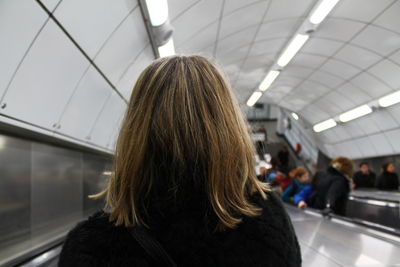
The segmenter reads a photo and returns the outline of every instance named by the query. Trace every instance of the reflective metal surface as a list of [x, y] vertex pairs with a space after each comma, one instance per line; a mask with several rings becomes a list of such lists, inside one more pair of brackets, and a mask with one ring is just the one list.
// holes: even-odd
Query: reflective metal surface
[[49, 227], [54, 227], [76, 221], [82, 218], [82, 166], [81, 153], [37, 143], [32, 143], [32, 176], [31, 199], [32, 209], [31, 213], [32, 233], [39, 234], [43, 231], [48, 232]]
[[110, 158], [103, 156], [31, 141], [19, 138], [0, 135], [0, 255], [0, 266], [12, 266], [37, 254], [62, 241], [68, 231], [79, 221], [94, 211], [102, 207], [101, 201], [95, 201], [87, 198], [87, 195], [99, 192], [108, 178], [103, 173], [110, 173], [111, 164]]
[[383, 234], [348, 222], [341, 221], [336, 219], [332, 220], [325, 219], [318, 215], [308, 212], [308, 213], [290, 206], [286, 206], [288, 212], [291, 218], [302, 249], [303, 262], [303, 266], [395, 266], [400, 265], [400, 238], [394, 237], [389, 238]]

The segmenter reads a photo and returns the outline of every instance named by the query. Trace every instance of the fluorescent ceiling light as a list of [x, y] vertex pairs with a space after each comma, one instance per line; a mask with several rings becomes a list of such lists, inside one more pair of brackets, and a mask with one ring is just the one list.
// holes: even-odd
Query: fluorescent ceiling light
[[278, 65], [282, 67], [286, 66], [295, 55], [309, 38], [309, 35], [299, 34], [297, 34], [283, 53], [279, 58], [277, 62]]
[[321, 122], [313, 126], [313, 130], [318, 133], [319, 132], [321, 132], [336, 126], [338, 124], [332, 119], [328, 119], [328, 120]]
[[310, 22], [314, 24], [318, 24], [322, 22], [335, 6], [338, 2], [340, 0], [323, 0], [315, 10], [310, 17]]
[[152, 26], [156, 27], [159, 26], [163, 24], [167, 21], [168, 17], [168, 5], [167, 0], [146, 0], [146, 4]]
[[396, 104], [400, 102], [400, 91], [398, 91], [396, 92], [383, 97], [378, 100], [380, 106], [383, 107], [387, 107]]
[[162, 58], [163, 57], [172, 56], [170, 55], [175, 55], [175, 50], [173, 40], [171, 37], [170, 39], [167, 43], [162, 46], [158, 47], [159, 56]]
[[275, 70], [271, 70], [264, 79], [259, 86], [259, 89], [263, 91], [267, 90], [280, 73], [280, 71]]
[[296, 113], [292, 112], [291, 114], [294, 119], [297, 120], [299, 119], [299, 117]]
[[260, 92], [254, 92], [250, 97], [247, 102], [247, 105], [250, 107], [252, 107], [259, 99], [262, 95], [262, 93]]
[[358, 107], [344, 113], [339, 116], [340, 121], [345, 122], [347, 122], [355, 119], [366, 115], [370, 113], [372, 113], [372, 109], [367, 105], [361, 105], [363, 106]]

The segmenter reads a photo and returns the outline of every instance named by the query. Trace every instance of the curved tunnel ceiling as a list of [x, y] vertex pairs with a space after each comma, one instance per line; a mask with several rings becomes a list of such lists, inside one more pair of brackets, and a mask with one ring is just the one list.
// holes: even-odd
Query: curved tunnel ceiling
[[[1, 121], [19, 123], [24, 127], [107, 151], [112, 151], [119, 124], [135, 81], [140, 73], [155, 57], [137, 0], [115, 0], [112, 4], [107, 0], [41, 0], [7, 0], [0, 2], [0, 33], [4, 41], [0, 45], [0, 67]], [[261, 102], [274, 103], [282, 107], [298, 113], [306, 125], [312, 125], [400, 89], [400, 0], [341, 0], [261, 98]], [[169, 0], [169, 19], [175, 30], [173, 36], [177, 53], [189, 54], [196, 53], [215, 58], [222, 66], [232, 84], [239, 101], [243, 105], [277, 59], [280, 53], [316, 4], [318, 0]], [[314, 135], [320, 148], [330, 156], [344, 154], [357, 158], [400, 153], [400, 104], [374, 112], [364, 117]], [[51, 12], [55, 19], [49, 17]]]

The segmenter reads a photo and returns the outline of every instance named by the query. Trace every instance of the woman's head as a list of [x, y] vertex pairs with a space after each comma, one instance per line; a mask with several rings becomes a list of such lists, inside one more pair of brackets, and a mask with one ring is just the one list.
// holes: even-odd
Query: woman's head
[[383, 171], [385, 172], [394, 173], [395, 171], [395, 167], [393, 163], [391, 162], [386, 162], [388, 163], [384, 163], [382, 167]]
[[331, 162], [330, 166], [331, 166], [349, 178], [351, 178], [353, 174], [353, 162], [351, 159], [344, 157], [338, 157], [334, 159]]
[[198, 190], [204, 192], [218, 217], [220, 229], [235, 226], [242, 220], [233, 214], [252, 216], [259, 215], [259, 209], [249, 202], [248, 196], [256, 191], [265, 197], [265, 186], [257, 180], [253, 160], [255, 152], [239, 107], [233, 95], [230, 87], [217, 67], [201, 56], [175, 56], [157, 60], [145, 69], [139, 77], [134, 87], [118, 138], [114, 161], [113, 173], [108, 186], [102, 194], [106, 194], [106, 202], [111, 211], [111, 218], [119, 225], [127, 225], [146, 224], [147, 207], [155, 192], [164, 194], [173, 199], [186, 190]]
[[309, 178], [309, 174], [307, 170], [303, 167], [299, 167], [294, 170], [294, 177], [300, 181], [301, 183], [305, 183], [308, 182]]

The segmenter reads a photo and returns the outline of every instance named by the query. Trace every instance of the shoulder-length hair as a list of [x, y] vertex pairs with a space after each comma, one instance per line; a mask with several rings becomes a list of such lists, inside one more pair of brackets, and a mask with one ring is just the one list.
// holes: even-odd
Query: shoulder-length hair
[[[257, 192], [266, 199], [267, 186], [256, 179], [254, 160], [255, 151], [239, 106], [228, 83], [216, 66], [202, 56], [175, 56], [156, 60], [143, 71], [135, 84], [121, 128], [116, 147], [112, 175], [105, 190], [93, 197], [105, 196], [106, 206], [110, 211], [110, 219], [118, 225], [130, 226], [137, 225], [146, 225], [147, 204], [154, 191], [164, 190], [172, 195], [178, 191], [187, 189], [186, 184], [196, 185], [204, 191], [213, 210], [219, 219], [218, 230], [236, 227], [241, 221], [241, 215], [250, 216], [258, 216], [262, 210], [250, 202], [249, 196]], [[161, 180], [168, 185], [166, 188], [158, 186]]]

